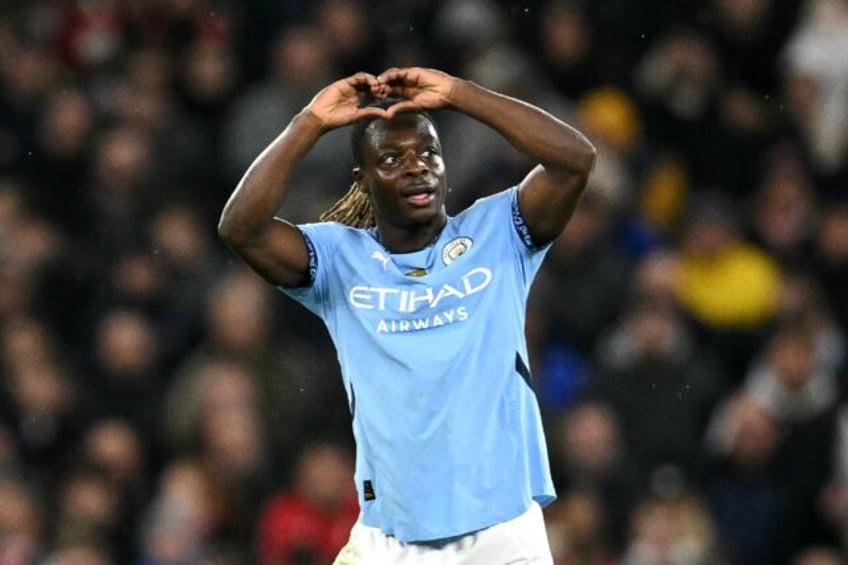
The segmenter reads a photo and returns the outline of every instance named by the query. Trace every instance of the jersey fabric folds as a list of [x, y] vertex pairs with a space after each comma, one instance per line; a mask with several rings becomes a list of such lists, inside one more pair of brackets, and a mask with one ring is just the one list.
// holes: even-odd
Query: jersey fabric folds
[[312, 283], [307, 287], [281, 289], [324, 320], [335, 345], [353, 417], [353, 432], [357, 447], [355, 479], [361, 507], [360, 522], [405, 542], [441, 540], [477, 531], [522, 515], [535, 499], [543, 507], [555, 498], [539, 410], [528, 368], [524, 329], [527, 294], [549, 246], [534, 247], [519, 210], [517, 186], [480, 200], [455, 217], [450, 217], [437, 239], [422, 251], [393, 255], [380, 244], [376, 230], [355, 229], [338, 223], [300, 224], [310, 252]]

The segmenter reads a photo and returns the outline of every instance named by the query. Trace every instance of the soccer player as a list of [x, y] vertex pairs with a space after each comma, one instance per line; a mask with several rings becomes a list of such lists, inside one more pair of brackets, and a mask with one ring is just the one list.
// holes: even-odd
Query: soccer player
[[[595, 159], [595, 148], [582, 134], [541, 109], [434, 69], [390, 69], [377, 76], [361, 72], [323, 88], [249, 167], [223, 211], [218, 231], [223, 240], [263, 277], [324, 320], [336, 348], [350, 407], [357, 450], [355, 478], [362, 513], [336, 563], [340, 565], [415, 563], [463, 564], [552, 563], [541, 508], [554, 499], [540, 414], [532, 388], [524, 330], [526, 300], [531, 282], [553, 240], [561, 233], [582, 194]], [[456, 110], [487, 124], [538, 164], [518, 185], [481, 199], [452, 218], [445, 213], [446, 177], [439, 137], [427, 110]], [[316, 223], [295, 225], [276, 218], [296, 167], [324, 132], [353, 123], [354, 182], [348, 193]]]

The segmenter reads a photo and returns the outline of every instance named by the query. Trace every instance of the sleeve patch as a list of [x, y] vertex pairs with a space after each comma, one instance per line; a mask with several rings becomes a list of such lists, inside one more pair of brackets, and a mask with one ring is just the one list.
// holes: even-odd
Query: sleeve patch
[[314, 284], [317, 276], [317, 254], [313, 243], [310, 237], [302, 230], [301, 231], [306, 244], [309, 257], [309, 264], [308, 268], [309, 272], [309, 281], [308, 285], [310, 286]]
[[535, 249], [538, 247], [533, 241], [529, 228], [526, 223], [521, 212], [518, 202], [518, 192], [515, 191], [511, 200], [511, 210], [513, 222], [513, 225], [519, 237], [528, 249]]

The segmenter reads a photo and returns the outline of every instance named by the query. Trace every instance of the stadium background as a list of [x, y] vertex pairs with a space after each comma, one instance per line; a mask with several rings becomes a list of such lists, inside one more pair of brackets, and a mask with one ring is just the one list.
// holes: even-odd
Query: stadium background
[[[527, 328], [537, 393], [543, 408], [560, 500], [547, 510], [551, 543], [559, 564], [836, 564], [848, 545], [848, 420], [844, 395], [848, 271], [848, 3], [843, 0], [458, 1], [292, 0], [5, 0], [0, 15], [0, 564], [326, 563], [344, 541], [354, 512], [349, 415], [332, 349], [321, 324], [246, 270], [215, 238], [217, 215], [247, 164], [321, 86], [347, 73], [408, 65], [433, 66], [539, 104], [587, 133], [601, 152], [590, 192], [543, 268], [532, 295]], [[456, 114], [440, 113], [450, 184], [449, 212], [519, 180], [530, 164], [484, 127]], [[310, 221], [346, 190], [351, 175], [347, 131], [327, 135], [303, 164], [287, 204], [287, 218]]]

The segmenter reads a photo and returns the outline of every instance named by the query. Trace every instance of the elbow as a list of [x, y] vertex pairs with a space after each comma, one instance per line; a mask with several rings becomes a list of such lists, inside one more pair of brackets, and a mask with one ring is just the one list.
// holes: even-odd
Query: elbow
[[557, 171], [567, 178], [580, 177], [586, 181], [594, 168], [598, 155], [598, 151], [596, 147], [586, 136], [572, 129], [569, 136], [565, 137], [562, 144], [555, 147], [550, 163], [545, 165], [549, 171]]
[[584, 143], [581, 152], [581, 172], [587, 177], [593, 170], [597, 160], [598, 152], [597, 148], [589, 140], [584, 138]]
[[220, 218], [217, 228], [217, 234], [220, 240], [229, 247], [236, 250], [246, 245], [248, 238], [244, 230], [238, 228], [238, 223], [228, 216], [226, 212]]
[[545, 167], [549, 173], [560, 179], [563, 183], [568, 184], [575, 182], [585, 187], [596, 163], [598, 153], [596, 147], [584, 138], [584, 143], [581, 143], [579, 147], [571, 147], [563, 153], [567, 156], [567, 161], [557, 166], [551, 166]]

